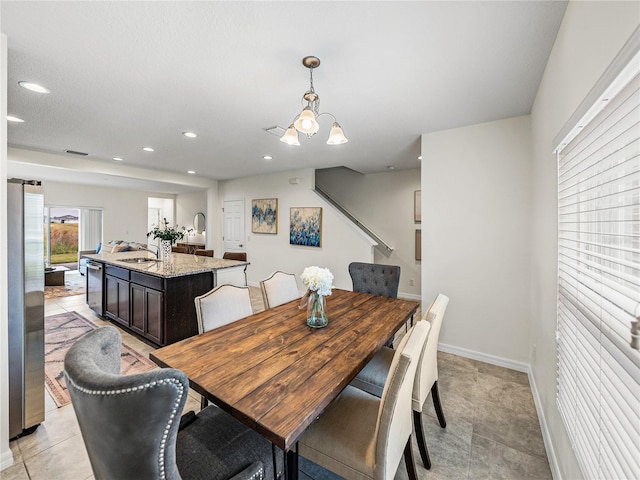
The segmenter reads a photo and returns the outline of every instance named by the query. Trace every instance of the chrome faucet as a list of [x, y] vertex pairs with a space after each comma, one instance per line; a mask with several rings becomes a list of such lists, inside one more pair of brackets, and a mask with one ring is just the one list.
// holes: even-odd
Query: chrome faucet
[[140, 247], [138, 247], [138, 250], [142, 250], [147, 251], [154, 254], [156, 257], [156, 259], [159, 259], [160, 250], [157, 246], [155, 251], [148, 248]]

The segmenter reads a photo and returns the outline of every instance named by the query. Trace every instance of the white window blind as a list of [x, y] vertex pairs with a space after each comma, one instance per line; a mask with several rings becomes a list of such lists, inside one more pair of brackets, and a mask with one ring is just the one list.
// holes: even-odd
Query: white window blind
[[558, 148], [558, 348], [557, 401], [585, 479], [640, 479], [640, 352], [631, 347], [631, 323], [640, 313], [640, 80], [637, 75], [613, 98], [605, 99], [606, 106], [587, 124], [575, 126], [580, 131], [569, 143]]

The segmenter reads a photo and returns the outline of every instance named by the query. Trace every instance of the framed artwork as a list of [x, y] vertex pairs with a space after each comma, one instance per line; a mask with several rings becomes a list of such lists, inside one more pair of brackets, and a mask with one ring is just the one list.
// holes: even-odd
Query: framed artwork
[[290, 245], [297, 245], [317, 247], [321, 247], [322, 231], [322, 207], [290, 207]]
[[421, 261], [421, 230], [416, 228], [415, 233], [415, 260], [420, 261]]
[[271, 198], [267, 199], [252, 199], [252, 214], [251, 229], [252, 233], [277, 234], [278, 222], [278, 202], [277, 198]]
[[418, 190], [414, 192], [414, 222], [417, 223], [421, 223], [421, 190]]

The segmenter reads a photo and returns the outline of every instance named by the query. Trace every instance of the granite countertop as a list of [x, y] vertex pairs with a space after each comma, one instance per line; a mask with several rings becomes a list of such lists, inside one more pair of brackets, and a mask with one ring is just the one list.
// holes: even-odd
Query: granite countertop
[[82, 256], [99, 262], [124, 268], [129, 270], [166, 278], [190, 275], [205, 272], [211, 272], [249, 265], [249, 262], [231, 260], [188, 254], [172, 253], [171, 262], [167, 263], [160, 261], [154, 261], [139, 263], [123, 261], [122, 260], [142, 258], [156, 259], [155, 255], [144, 250], [133, 251], [114, 253], [87, 254]]

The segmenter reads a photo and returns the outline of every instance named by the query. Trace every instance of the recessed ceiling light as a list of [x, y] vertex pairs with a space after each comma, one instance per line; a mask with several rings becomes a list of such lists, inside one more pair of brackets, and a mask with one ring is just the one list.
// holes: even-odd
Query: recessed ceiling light
[[386, 169], [391, 170], [395, 170], [395, 167], [391, 165], [386, 167], [388, 168]]
[[422, 155], [420, 155], [416, 158], [419, 160], [422, 160]]
[[195, 174], [196, 172], [192, 170], [190, 170], [186, 173], [191, 174]]
[[265, 160], [271, 160], [274, 158], [270, 155], [264, 155], [263, 158]]
[[24, 120], [18, 117], [11, 115], [7, 115], [7, 120], [11, 122], [22, 123], [24, 122]]
[[197, 136], [197, 134], [193, 132], [184, 131], [186, 132], [182, 132], [182, 135], [189, 138], [196, 138]]
[[39, 93], [47, 94], [51, 93], [49, 89], [45, 87], [35, 83], [23, 81], [20, 81], [19, 84], [22, 87], [31, 91]]
[[147, 152], [154, 152], [155, 150], [151, 147], [142, 147], [143, 150]]
[[121, 157], [113, 157], [112, 159], [116, 161], [122, 161], [125, 160]]

